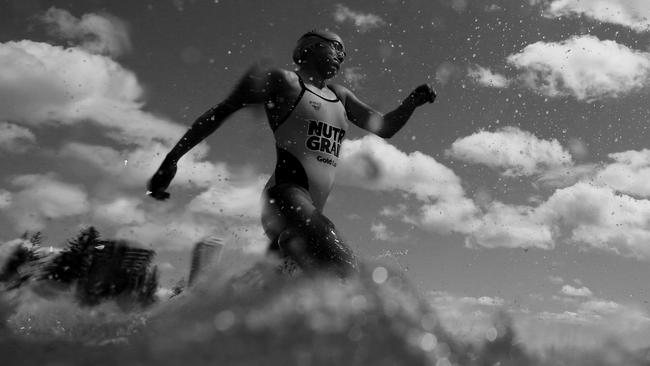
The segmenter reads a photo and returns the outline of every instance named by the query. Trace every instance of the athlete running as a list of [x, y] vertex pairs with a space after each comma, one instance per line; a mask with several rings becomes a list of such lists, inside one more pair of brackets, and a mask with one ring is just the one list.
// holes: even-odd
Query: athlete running
[[396, 109], [384, 115], [362, 102], [346, 87], [325, 82], [337, 74], [346, 55], [342, 39], [330, 31], [316, 30], [304, 34], [298, 41], [293, 53], [293, 59], [298, 67], [296, 72], [279, 69], [261, 69], [255, 67], [248, 71], [226, 99], [199, 117], [166, 157], [148, 184], [148, 194], [157, 200], [166, 200], [170, 195], [166, 190], [175, 175], [179, 158], [212, 133], [234, 112], [248, 105], [263, 104], [276, 142], [277, 161], [274, 172], [263, 191], [262, 225], [270, 241], [269, 251], [292, 259], [304, 270], [328, 269], [342, 276], [357, 271], [357, 260], [333, 224], [323, 213], [323, 207], [332, 188], [341, 145], [348, 127], [348, 121], [383, 138], [390, 138], [405, 124], [416, 108], [428, 102], [433, 103], [437, 95], [429, 84], [416, 87]]

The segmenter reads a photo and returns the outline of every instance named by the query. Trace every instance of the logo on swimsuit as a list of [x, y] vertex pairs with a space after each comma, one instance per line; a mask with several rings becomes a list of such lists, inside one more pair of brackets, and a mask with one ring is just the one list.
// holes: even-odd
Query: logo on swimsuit
[[321, 107], [321, 103], [314, 101], [309, 101], [309, 103], [317, 112]]
[[338, 158], [342, 141], [345, 134], [345, 130], [330, 125], [324, 122], [313, 120], [309, 120], [308, 133], [308, 137], [305, 142], [306, 148], [312, 151], [323, 152], [333, 155]]
[[327, 164], [331, 165], [334, 167], [338, 166], [337, 165], [335, 161], [334, 163], [334, 160], [330, 158], [326, 158], [322, 156], [319, 155], [317, 158], [317, 161]]

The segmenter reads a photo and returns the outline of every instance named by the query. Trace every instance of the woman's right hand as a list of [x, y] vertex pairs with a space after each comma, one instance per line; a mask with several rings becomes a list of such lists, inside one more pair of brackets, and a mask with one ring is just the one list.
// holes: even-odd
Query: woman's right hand
[[170, 194], [166, 190], [173, 179], [177, 171], [177, 167], [176, 162], [165, 159], [156, 172], [149, 181], [147, 185], [147, 194], [157, 200], [165, 200], [169, 198]]

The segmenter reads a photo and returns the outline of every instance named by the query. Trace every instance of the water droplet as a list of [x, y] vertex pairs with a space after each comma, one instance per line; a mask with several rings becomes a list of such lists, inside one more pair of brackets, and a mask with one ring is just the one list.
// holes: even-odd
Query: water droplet
[[388, 272], [386, 268], [379, 266], [381, 267], [377, 267], [373, 270], [372, 277], [374, 282], [378, 284], [382, 284], [387, 280], [388, 276]]
[[437, 344], [437, 339], [434, 334], [428, 333], [424, 333], [426, 334], [423, 334], [420, 340], [420, 346], [424, 351], [429, 352], [433, 350]]
[[216, 315], [214, 320], [214, 324], [218, 331], [225, 331], [234, 325], [235, 321], [235, 316], [233, 312], [229, 310], [225, 310]]
[[498, 334], [498, 332], [496, 328], [492, 327], [491, 328], [487, 330], [485, 336], [488, 341], [492, 342], [497, 338]]

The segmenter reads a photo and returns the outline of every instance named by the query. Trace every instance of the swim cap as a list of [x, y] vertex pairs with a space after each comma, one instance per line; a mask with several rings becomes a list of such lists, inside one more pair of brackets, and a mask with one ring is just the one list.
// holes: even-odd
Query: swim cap
[[299, 38], [293, 52], [293, 60], [296, 64], [300, 64], [305, 51], [314, 44], [324, 40], [330, 42], [340, 45], [340, 50], [345, 56], [345, 49], [341, 37], [334, 33], [330, 31], [324, 30], [313, 30], [306, 33]]

